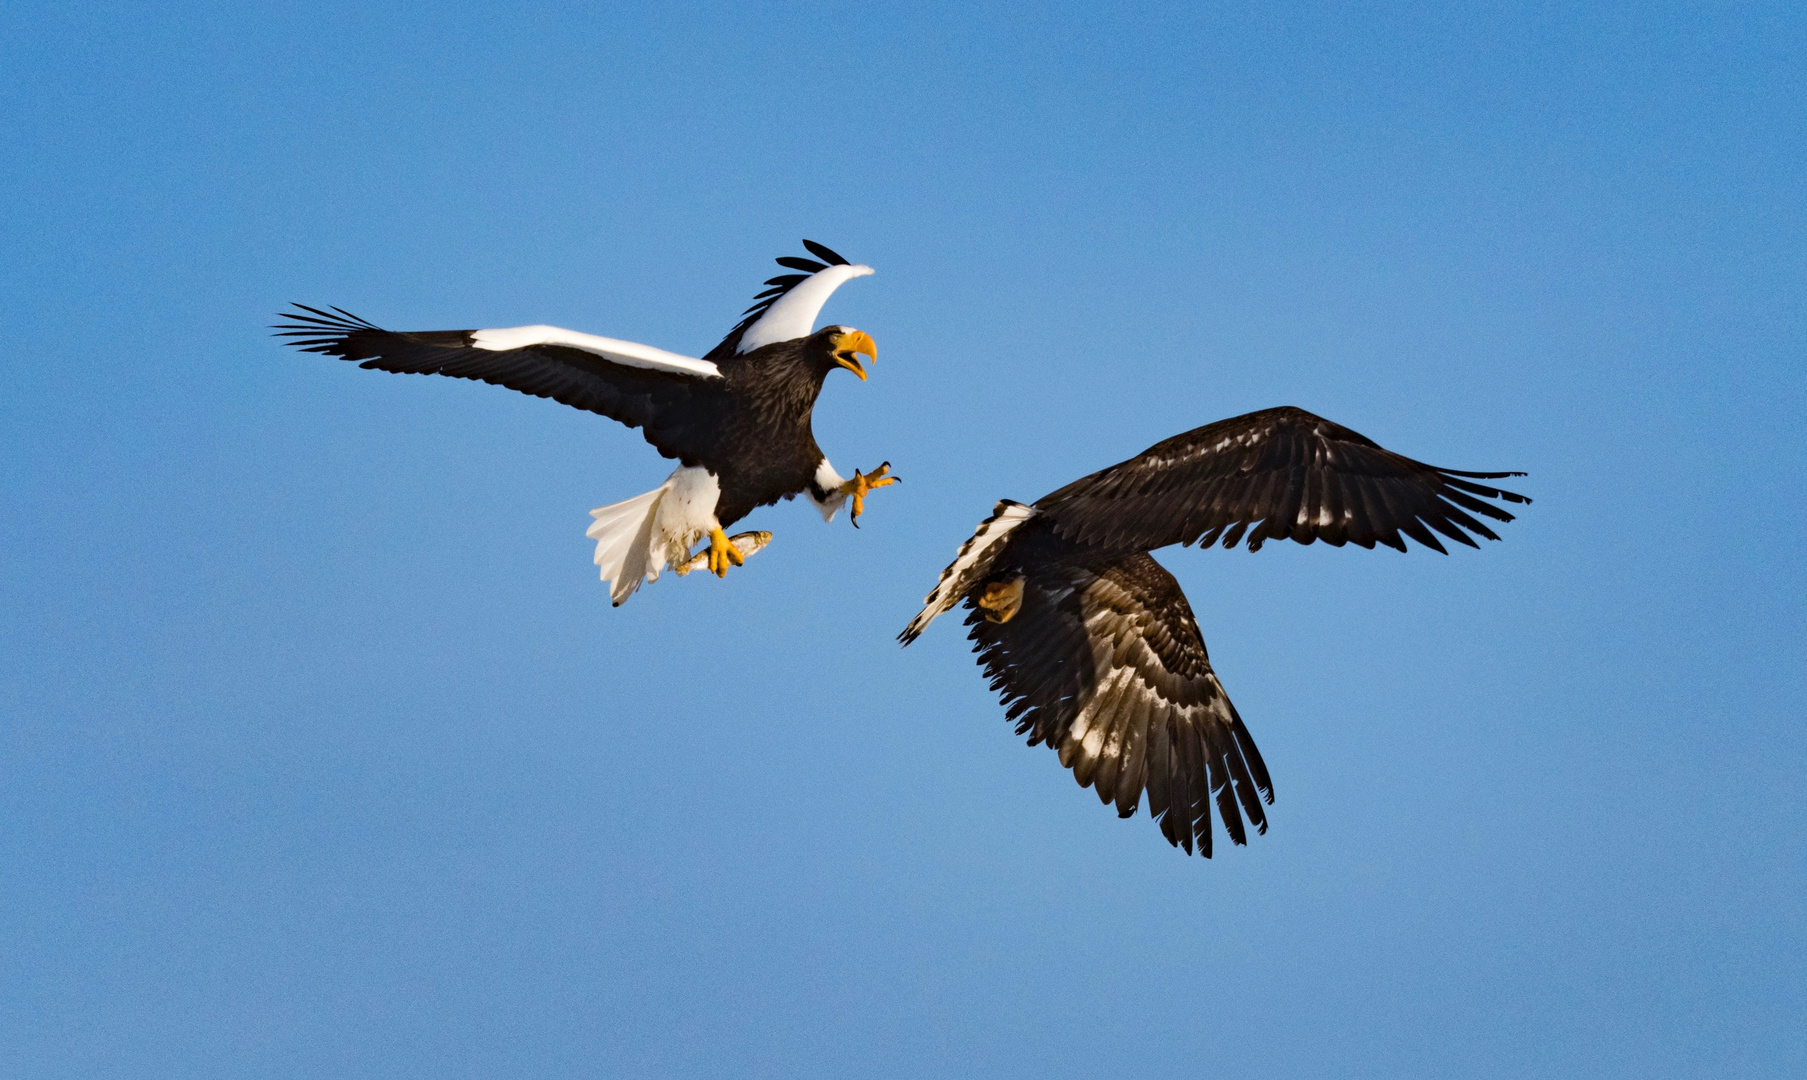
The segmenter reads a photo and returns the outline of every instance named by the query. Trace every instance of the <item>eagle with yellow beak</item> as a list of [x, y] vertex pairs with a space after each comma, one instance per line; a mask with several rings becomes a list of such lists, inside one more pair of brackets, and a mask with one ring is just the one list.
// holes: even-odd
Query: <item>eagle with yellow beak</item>
[[701, 359], [648, 346], [544, 325], [500, 329], [388, 332], [337, 307], [328, 311], [297, 304], [275, 328], [288, 344], [388, 372], [444, 375], [479, 380], [587, 410], [638, 428], [659, 453], [680, 463], [661, 486], [645, 494], [591, 511], [596, 564], [616, 606], [669, 566], [681, 575], [701, 566], [720, 576], [771, 539], [765, 531], [728, 536], [725, 530], [757, 508], [804, 493], [828, 522], [849, 499], [855, 526], [869, 491], [898, 482], [887, 463], [847, 480], [838, 474], [814, 439], [810, 418], [827, 373], [839, 367], [867, 379], [860, 355], [876, 360], [875, 341], [863, 331], [840, 325], [811, 330], [824, 303], [842, 283], [874, 272], [808, 239], [802, 243], [815, 258], [781, 257], [775, 261], [795, 273], [775, 276], [727, 336]]
[[1169, 438], [1125, 461], [1075, 481], [1028, 505], [1004, 499], [964, 544], [899, 640], [908, 646], [940, 615], [965, 600], [969, 633], [985, 675], [1028, 745], [1048, 745], [1078, 782], [1129, 818], [1146, 792], [1149, 811], [1172, 846], [1212, 856], [1212, 807], [1233, 844], [1244, 845], [1248, 826], [1265, 833], [1274, 791], [1263, 758], [1210, 663], [1197, 620], [1176, 579], [1148, 553], [1171, 544], [1234, 547], [1245, 538], [1251, 552], [1270, 540], [1407, 549], [1407, 539], [1447, 555], [1436, 533], [1469, 547], [1500, 538], [1482, 519], [1504, 523], [1515, 517], [1494, 503], [1529, 504], [1529, 497], [1474, 481], [1523, 476], [1518, 472], [1471, 472], [1431, 466], [1390, 451], [1352, 430], [1298, 408], [1278, 407], [1224, 420]]

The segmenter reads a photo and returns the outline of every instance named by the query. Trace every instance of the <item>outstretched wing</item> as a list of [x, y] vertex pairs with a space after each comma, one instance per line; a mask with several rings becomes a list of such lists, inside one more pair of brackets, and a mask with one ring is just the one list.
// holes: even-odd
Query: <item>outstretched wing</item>
[[666, 457], [682, 457], [706, 437], [711, 411], [706, 407], [726, 385], [714, 364], [643, 345], [544, 326], [480, 330], [391, 332], [334, 307], [331, 312], [297, 304], [274, 329], [294, 347], [358, 362], [361, 367], [400, 373], [436, 374], [487, 382], [603, 415], [643, 430], [644, 437]]
[[872, 267], [852, 264], [828, 247], [806, 239], [801, 243], [821, 261], [788, 255], [774, 260], [782, 267], [801, 272], [776, 276], [766, 281], [767, 289], [756, 296], [754, 304], [744, 311], [742, 320], [703, 359], [716, 362], [769, 344], [809, 336], [820, 311], [831, 294], [849, 279], [874, 273]]
[[1171, 844], [1210, 857], [1212, 850], [1211, 803], [1233, 843], [1246, 843], [1245, 819], [1261, 833], [1267, 828], [1262, 800], [1272, 803], [1272, 784], [1257, 748], [1211, 668], [1195, 619], [1176, 580], [1147, 554], [1134, 554], [1100, 568], [1058, 564], [1026, 567], [1021, 607], [1008, 622], [992, 623], [975, 607], [967, 620], [983, 670], [1029, 745], [1050, 745], [1081, 786], [1090, 786], [1124, 818], [1133, 814], [1145, 789], [1150, 812]]
[[1514, 516], [1484, 499], [1529, 504], [1526, 496], [1474, 482], [1523, 475], [1515, 472], [1466, 472], [1427, 465], [1386, 450], [1360, 434], [1298, 408], [1281, 407], [1220, 421], [1163, 441], [1131, 459], [1071, 483], [1034, 504], [1056, 533], [1084, 544], [1112, 549], [1150, 550], [1175, 543], [1234, 546], [1247, 533], [1248, 549], [1257, 551], [1266, 540], [1288, 537], [1304, 545], [1320, 539], [1336, 547], [1350, 542], [1371, 549], [1377, 542], [1406, 551], [1404, 536], [1445, 553], [1433, 531], [1475, 548], [1471, 533], [1495, 541], [1499, 537], [1473, 514], [1507, 523]]

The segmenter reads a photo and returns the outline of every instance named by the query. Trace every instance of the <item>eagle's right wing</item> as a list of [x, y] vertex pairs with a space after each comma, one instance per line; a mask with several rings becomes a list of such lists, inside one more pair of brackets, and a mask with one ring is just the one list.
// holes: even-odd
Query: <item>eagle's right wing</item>
[[359, 362], [361, 367], [400, 373], [436, 374], [487, 382], [590, 411], [642, 429], [646, 439], [666, 457], [681, 457], [705, 437], [714, 412], [708, 406], [726, 386], [715, 364], [639, 344], [545, 326], [478, 330], [390, 332], [335, 307], [331, 313], [298, 304], [275, 329], [295, 347]]
[[1356, 432], [1298, 408], [1279, 407], [1230, 418], [1164, 440], [1135, 457], [1074, 482], [1035, 502], [1036, 511], [1056, 534], [1088, 546], [1120, 550], [1151, 550], [1176, 543], [1233, 546], [1246, 534], [1250, 551], [1269, 539], [1290, 538], [1305, 545], [1320, 539], [1336, 547], [1350, 542], [1369, 549], [1378, 543], [1406, 551], [1405, 537], [1444, 552], [1435, 532], [1474, 548], [1472, 534], [1496, 541], [1498, 537], [1479, 517], [1507, 523], [1514, 516], [1490, 502], [1530, 503], [1526, 496], [1474, 482], [1523, 475], [1509, 472], [1467, 472], [1428, 465], [1389, 451]]
[[991, 622], [976, 605], [967, 620], [984, 672], [1029, 744], [1051, 746], [1081, 786], [1091, 787], [1124, 818], [1133, 814], [1146, 790], [1149, 810], [1172, 845], [1210, 857], [1212, 850], [1211, 803], [1233, 843], [1245, 843], [1245, 820], [1259, 832], [1267, 830], [1262, 798], [1272, 803], [1272, 784], [1257, 748], [1212, 669], [1192, 612], [1176, 580], [1148, 554], [1134, 554], [1102, 566], [1047, 564], [1025, 566], [1021, 605], [1007, 622]]
[[767, 289], [756, 295], [754, 304], [746, 309], [740, 322], [703, 359], [717, 361], [744, 354], [766, 345], [809, 336], [822, 307], [835, 290], [852, 278], [874, 274], [872, 267], [855, 264], [823, 245], [806, 239], [801, 242], [817, 259], [787, 256], [774, 260], [783, 268], [801, 272], [776, 276], [766, 281]]

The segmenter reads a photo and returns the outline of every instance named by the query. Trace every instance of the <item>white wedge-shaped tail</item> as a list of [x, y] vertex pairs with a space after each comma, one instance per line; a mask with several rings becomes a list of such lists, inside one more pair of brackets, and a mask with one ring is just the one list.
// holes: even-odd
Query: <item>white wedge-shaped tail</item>
[[672, 563], [684, 564], [690, 557], [690, 546], [718, 526], [714, 511], [720, 492], [718, 479], [701, 468], [680, 467], [659, 488], [627, 500], [590, 511], [594, 521], [585, 534], [597, 542], [594, 558], [602, 581], [610, 583], [611, 602], [618, 607], [644, 583], [656, 581], [663, 570]]
[[610, 595], [612, 603], [618, 606], [645, 581], [656, 580], [660, 569], [651, 565], [651, 536], [658, 504], [667, 491], [666, 485], [625, 501], [592, 510], [591, 515], [595, 520], [585, 534], [597, 541], [593, 562], [600, 568], [601, 581], [611, 584]]

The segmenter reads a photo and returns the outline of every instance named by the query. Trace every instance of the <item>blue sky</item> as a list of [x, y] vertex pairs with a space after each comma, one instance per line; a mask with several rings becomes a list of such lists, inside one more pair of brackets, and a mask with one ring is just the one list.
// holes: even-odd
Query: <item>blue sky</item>
[[[1807, 830], [1803, 578], [1805, 19], [1793, 5], [1083, 5], [13, 5], [0, 12], [0, 371], [0, 1071], [11, 1077], [712, 1076], [1787, 1077], [1807, 1070]], [[892, 640], [960, 541], [1000, 496], [1029, 500], [1182, 429], [1279, 403], [1309, 407], [1413, 457], [1463, 469], [1524, 469], [1535, 504], [1481, 552], [1169, 551], [1224, 680], [1275, 774], [1271, 832], [1208, 862], [1176, 855], [1142, 815], [1122, 823], [1005, 723], [950, 619], [905, 652]], [[830, 378], [815, 427], [842, 471], [890, 459], [908, 482], [874, 496], [861, 532], [788, 503], [748, 519], [777, 539], [730, 579], [664, 579], [612, 611], [589, 563], [586, 510], [654, 487], [669, 467], [628, 430], [491, 386], [384, 375], [278, 348], [265, 327], [287, 301], [340, 305], [397, 329], [552, 323], [700, 355], [804, 235], [876, 267], [824, 310], [879, 341], [874, 379]]]

